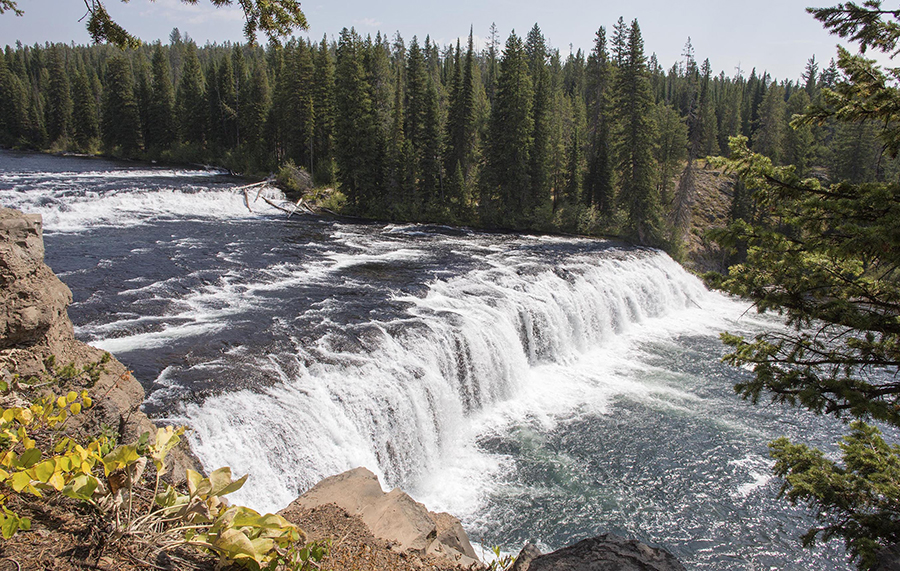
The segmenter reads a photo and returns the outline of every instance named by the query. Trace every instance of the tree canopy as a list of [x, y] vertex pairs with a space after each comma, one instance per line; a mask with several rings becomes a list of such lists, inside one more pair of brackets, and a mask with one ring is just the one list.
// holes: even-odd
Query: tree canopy
[[[297, 0], [237, 0], [245, 16], [244, 34], [251, 43], [255, 42], [257, 32], [262, 31], [272, 40], [289, 36], [296, 28], [307, 29], [307, 21]], [[134, 48], [140, 45], [141, 41], [113, 20], [102, 0], [84, 0], [87, 12], [87, 29], [95, 43], [108, 42], [121, 48], [128, 47]], [[18, 0], [0, 0], [0, 14], [10, 11], [20, 17], [25, 14], [18, 6]], [[209, 0], [215, 7], [231, 6], [235, 0]], [[188, 4], [197, 4], [199, 0], [181, 0]]]
[[[750, 152], [743, 137], [732, 140], [731, 166], [752, 195], [754, 215], [738, 220], [716, 236], [720, 243], [735, 250], [746, 247], [746, 261], [731, 267], [727, 275], [710, 275], [712, 284], [752, 300], [759, 311], [776, 311], [786, 316], [790, 329], [764, 333], [751, 340], [725, 333], [723, 340], [734, 349], [725, 359], [732, 364], [752, 367], [753, 377], [735, 387], [740, 394], [754, 402], [763, 397], [850, 420], [850, 433], [841, 444], [842, 460], [833, 462], [820, 451], [782, 438], [770, 444], [777, 474], [784, 478], [782, 492], [790, 501], [805, 503], [814, 509], [820, 524], [802, 538], [807, 545], [834, 537], [842, 539], [861, 570], [875, 567], [879, 551], [900, 542], [900, 447], [886, 443], [876, 423], [893, 436], [900, 427], [900, 187], [896, 182], [853, 181], [803, 177], [797, 166], [774, 166], [770, 158]], [[881, 71], [872, 61], [841, 48], [837, 65], [844, 76], [791, 123], [797, 129], [831, 123], [841, 127], [868, 126], [877, 130], [882, 152], [895, 158], [900, 147], [900, 90], [896, 84], [900, 69]], [[861, 7], [851, 3], [809, 11], [834, 33], [893, 55], [900, 32], [900, 11], [882, 10], [880, 1], [866, 1]]]

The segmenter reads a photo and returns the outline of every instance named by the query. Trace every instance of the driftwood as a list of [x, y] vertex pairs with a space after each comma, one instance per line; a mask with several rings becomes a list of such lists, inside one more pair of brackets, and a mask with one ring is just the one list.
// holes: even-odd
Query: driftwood
[[273, 207], [286, 213], [290, 216], [293, 212], [269, 199], [263, 195], [262, 199], [268, 204]]
[[238, 191], [253, 188], [260, 186], [264, 186], [270, 181], [266, 180], [268, 181], [264, 181], [247, 185], [237, 187], [232, 190]]

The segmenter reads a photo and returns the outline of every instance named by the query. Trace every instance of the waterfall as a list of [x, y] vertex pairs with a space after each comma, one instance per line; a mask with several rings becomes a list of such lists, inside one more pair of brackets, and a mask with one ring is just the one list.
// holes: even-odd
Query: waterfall
[[[562, 258], [554, 265], [521, 251], [500, 257], [487, 257], [485, 266], [457, 277], [431, 282], [424, 296], [396, 295], [393, 301], [406, 306], [401, 317], [389, 321], [367, 320], [325, 334], [312, 342], [296, 340], [292, 368], [273, 358], [256, 362], [280, 380], [269, 387], [228, 392], [186, 406], [183, 419], [191, 426], [192, 447], [207, 467], [229, 464], [237, 473], [252, 473], [238, 500], [263, 509], [278, 509], [323, 477], [363, 464], [390, 484], [415, 489], [417, 481], [444, 470], [448, 457], [463, 455], [490, 471], [490, 460], [477, 457], [472, 424], [526, 397], [530, 383], [556, 382], [560, 379], [535, 380], [551, 368], [575, 371], [574, 364], [642, 322], [694, 307], [708, 294], [700, 282], [664, 254], [653, 251], [611, 249], [603, 253]], [[560, 386], [560, 390], [578, 391], [578, 387]]]

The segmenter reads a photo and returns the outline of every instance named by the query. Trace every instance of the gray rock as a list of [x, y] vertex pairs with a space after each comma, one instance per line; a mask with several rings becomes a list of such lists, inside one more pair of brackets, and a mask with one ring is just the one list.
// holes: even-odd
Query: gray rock
[[527, 571], [685, 571], [685, 567], [671, 554], [661, 549], [653, 548], [635, 540], [629, 540], [611, 534], [607, 534], [584, 540], [573, 545], [536, 558], [530, 564]]
[[42, 237], [42, 221], [40, 215], [27, 215], [15, 210], [2, 208], [0, 212], [0, 304], [0, 349], [32, 345], [47, 342], [53, 349], [73, 337], [72, 326], [67, 315], [67, 306], [72, 300], [72, 293], [43, 262], [44, 248]]
[[534, 560], [542, 555], [540, 551], [534, 545], [529, 542], [527, 542], [520, 551], [509, 571], [529, 571], [530, 565]]

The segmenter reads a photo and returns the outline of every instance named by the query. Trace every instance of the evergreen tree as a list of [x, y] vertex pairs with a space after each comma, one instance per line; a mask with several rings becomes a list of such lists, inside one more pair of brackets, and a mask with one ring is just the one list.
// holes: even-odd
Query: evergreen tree
[[[809, 171], [814, 149], [814, 137], [811, 125], [799, 125], [795, 127], [786, 129], [783, 147], [785, 164], [795, 165], [798, 175], [805, 177]], [[805, 112], [811, 101], [806, 90], [798, 90], [791, 95], [787, 103], [787, 115], [789, 119]]]
[[162, 150], [170, 147], [176, 138], [175, 107], [174, 93], [171, 81], [171, 76], [169, 60], [161, 44], [157, 43], [154, 48], [151, 65], [152, 69], [152, 91], [148, 113], [150, 117], [145, 135], [148, 148]]
[[383, 176], [381, 150], [381, 132], [376, 111], [373, 104], [363, 65], [362, 42], [357, 33], [344, 27], [340, 35], [337, 48], [337, 63], [335, 73], [335, 151], [339, 178], [342, 188], [350, 203], [358, 212], [371, 212], [374, 198], [379, 195]]
[[500, 65], [496, 96], [490, 119], [489, 135], [481, 198], [482, 218], [489, 224], [519, 225], [523, 219], [531, 186], [531, 152], [533, 145], [534, 122], [532, 110], [534, 95], [526, 57], [521, 39], [513, 32], [508, 38]]
[[[447, 143], [445, 169], [447, 173], [455, 173], [458, 165], [464, 182], [468, 177], [470, 172], [475, 142], [475, 69], [473, 33], [471, 28], [465, 57], [460, 66], [460, 81], [451, 98], [447, 122]], [[465, 182], [462, 188], [456, 189], [451, 198], [458, 205], [463, 199]]]
[[586, 100], [590, 146], [588, 153], [588, 169], [584, 182], [584, 204], [596, 206], [603, 215], [611, 215], [615, 201], [615, 191], [613, 183], [613, 167], [611, 154], [610, 135], [613, 125], [610, 115], [611, 97], [611, 78], [613, 71], [606, 48], [605, 28], [601, 27], [596, 34], [593, 50], [588, 59], [586, 73]]
[[777, 164], [781, 161], [786, 128], [785, 113], [784, 88], [774, 82], [766, 91], [758, 112], [758, 126], [754, 133], [752, 140], [753, 150], [770, 158]]
[[85, 72], [80, 69], [76, 71], [73, 87], [73, 117], [72, 121], [74, 140], [78, 151], [89, 151], [94, 146], [94, 142], [99, 136], [99, 124], [96, 101]]
[[658, 128], [658, 140], [655, 151], [655, 156], [659, 169], [659, 175], [657, 179], [657, 191], [662, 203], [669, 204], [672, 198], [670, 194], [674, 177], [684, 160], [688, 158], [688, 128], [684, 121], [676, 110], [669, 105], [656, 105], [656, 124]]
[[625, 235], [641, 244], [660, 245], [662, 236], [659, 201], [656, 189], [653, 149], [657, 134], [653, 113], [653, 99], [650, 87], [643, 41], [638, 23], [635, 19], [630, 26], [625, 56], [616, 77], [616, 100], [621, 119], [617, 148], [620, 188], [620, 201], [626, 214]]
[[314, 175], [317, 182], [328, 183], [334, 181], [333, 146], [334, 112], [334, 66], [326, 37], [323, 38], [316, 53], [314, 76], [314, 99], [315, 121], [313, 150]]
[[133, 90], [133, 77], [130, 63], [124, 56], [117, 54], [108, 60], [105, 78], [105, 88], [103, 94], [102, 119], [101, 123], [103, 144], [112, 151], [118, 148], [125, 154], [130, 155], [135, 153], [141, 148], [141, 137], [139, 113]]
[[138, 107], [141, 130], [144, 137], [145, 148], [149, 146], [147, 142], [147, 134], [152, 117], [150, 112], [152, 96], [152, 92], [149, 62], [143, 52], [139, 52], [132, 59], [133, 71], [135, 78], [135, 97]]
[[699, 157], [708, 156], [719, 154], [718, 124], [713, 97], [712, 72], [710, 63], [707, 58], [701, 66], [700, 76], [699, 123], [700, 131], [698, 145], [695, 155]]
[[7, 54], [0, 57], [0, 144], [9, 145], [19, 145], [27, 131], [27, 99], [24, 88], [16, 75], [5, 62], [13, 60], [11, 50], [7, 46]]
[[205, 80], [202, 73], [196, 45], [192, 41], [186, 43], [182, 73], [176, 98], [181, 137], [187, 143], [198, 145], [202, 145], [205, 140], [206, 120], [208, 107], [205, 98]]
[[[551, 108], [550, 79], [546, 66], [547, 52], [545, 39], [536, 23], [527, 36], [525, 47], [525, 54], [529, 65], [533, 88], [534, 100], [532, 107], [532, 114], [534, 129], [531, 139], [532, 143], [529, 171], [530, 187], [522, 206], [526, 224], [532, 225], [542, 217], [541, 212], [549, 205], [550, 197], [549, 163], [550, 159], [550, 114]], [[548, 209], [544, 216], [550, 214]]]
[[628, 56], [628, 49], [629, 27], [625, 22], [623, 17], [620, 16], [613, 28], [612, 45], [612, 62], [617, 68], [621, 68], [626, 64], [626, 60]]
[[68, 76], [63, 52], [64, 48], [60, 46], [54, 45], [49, 48], [48, 53], [49, 88], [47, 92], [47, 133], [52, 143], [70, 136], [71, 118], [73, 106]]

